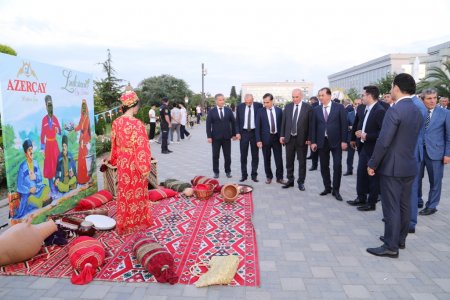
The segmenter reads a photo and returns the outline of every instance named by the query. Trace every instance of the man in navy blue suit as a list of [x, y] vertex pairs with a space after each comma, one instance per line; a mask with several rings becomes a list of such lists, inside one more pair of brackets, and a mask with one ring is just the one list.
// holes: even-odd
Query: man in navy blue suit
[[273, 106], [273, 95], [267, 92], [263, 97], [264, 107], [259, 109], [256, 119], [256, 131], [255, 129], [257, 146], [262, 149], [264, 160], [264, 165], [266, 177], [266, 184], [271, 184], [273, 177], [271, 166], [271, 152], [273, 152], [276, 168], [276, 183], [285, 184], [283, 180], [283, 169], [282, 150], [282, 146], [280, 143], [280, 134], [282, 119], [282, 111], [280, 108]]
[[345, 176], [353, 175], [353, 165], [354, 159], [355, 149], [351, 147], [350, 146], [352, 127], [355, 119], [356, 113], [356, 112], [352, 105], [351, 100], [347, 99], [343, 99], [343, 104], [347, 113], [347, 118], [348, 132], [346, 141], [347, 143], [347, 162], [346, 160], [347, 167], [347, 172], [342, 175]]
[[[318, 166], [318, 162], [319, 158], [318, 156], [318, 152], [310, 151], [310, 156], [306, 159], [311, 159], [312, 163], [312, 165], [309, 171], [313, 171], [317, 170]], [[311, 106], [313, 109], [318, 106], [319, 106], [319, 101], [317, 97], [316, 96], [312, 96], [309, 101]]]
[[254, 182], [258, 182], [257, 176], [257, 172], [259, 161], [259, 150], [256, 144], [255, 126], [256, 122], [256, 114], [259, 109], [262, 108], [262, 104], [254, 101], [253, 95], [247, 93], [244, 98], [244, 102], [238, 105], [236, 113], [236, 126], [237, 132], [236, 137], [240, 142], [240, 152], [241, 156], [240, 160], [241, 164], [241, 176], [240, 183], [248, 179], [247, 164], [248, 150], [250, 146], [252, 159], [251, 162], [251, 177]]
[[[342, 201], [342, 197], [339, 192], [342, 174], [342, 150], [347, 149], [347, 119], [346, 112], [343, 105], [337, 102], [331, 101], [331, 91], [327, 86], [319, 91], [319, 99], [322, 105], [316, 107], [313, 111], [313, 116], [311, 126], [311, 151], [319, 151], [320, 168], [325, 190], [319, 194], [323, 196], [331, 193], [338, 201]], [[331, 185], [330, 172], [330, 152], [332, 153], [333, 161], [333, 181]]]
[[382, 209], [385, 222], [384, 235], [380, 239], [385, 243], [379, 247], [366, 249], [370, 254], [395, 258], [399, 256], [399, 248], [404, 249], [408, 230], [410, 218], [411, 190], [414, 179], [418, 172], [415, 156], [416, 144], [423, 121], [421, 113], [410, 97], [415, 93], [416, 85], [413, 77], [405, 73], [401, 73], [395, 77], [392, 85], [391, 94], [395, 102], [393, 106], [387, 110], [379, 137], [375, 145], [374, 151], [367, 168], [369, 176], [374, 176], [376, 171], [380, 177]]
[[[419, 190], [421, 191], [423, 173], [425, 168], [427, 169], [430, 185], [428, 200], [423, 210], [418, 213], [421, 215], [430, 215], [435, 213], [440, 200], [441, 195], [442, 181], [444, 169], [444, 164], [450, 163], [450, 114], [447, 109], [442, 109], [437, 106], [437, 91], [433, 89], [425, 89], [422, 93], [423, 102], [427, 110], [424, 128], [423, 144], [419, 146], [423, 147], [423, 159], [420, 166], [420, 171], [418, 177], [418, 182]], [[417, 203], [411, 203], [411, 214], [410, 229], [415, 227], [417, 223]]]
[[222, 148], [224, 159], [224, 166], [226, 175], [228, 178], [232, 178], [231, 171], [231, 138], [235, 139], [236, 132], [235, 125], [235, 118], [230, 108], [224, 106], [225, 102], [224, 94], [215, 94], [216, 106], [209, 111], [206, 121], [206, 130], [208, 142], [212, 144], [212, 154], [214, 178], [219, 178], [219, 165], [220, 149]]

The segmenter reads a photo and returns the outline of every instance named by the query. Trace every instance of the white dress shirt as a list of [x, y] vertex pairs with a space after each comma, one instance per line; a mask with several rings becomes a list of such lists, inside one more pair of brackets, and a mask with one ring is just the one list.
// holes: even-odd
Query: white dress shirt
[[[255, 117], [254, 119], [255, 113], [254, 106], [253, 104], [249, 107], [251, 107], [251, 117], [250, 124], [251, 128], [249, 129], [255, 129]], [[245, 105], [245, 110], [244, 127], [242, 128], [247, 129], [248, 122], [248, 116], [249, 106], [247, 105]]]
[[[277, 133], [277, 120], [275, 111], [275, 107], [273, 105], [272, 110], [272, 115], [273, 115], [275, 131], [274, 134]], [[272, 133], [270, 132], [271, 126], [271, 120], [270, 113], [271, 113], [270, 109], [266, 108], [267, 115], [269, 123], [269, 132]]]
[[[293, 104], [292, 121], [292, 127], [297, 126], [297, 123], [301, 112], [302, 102], [298, 103], [300, 104]], [[298, 111], [297, 118], [298, 119], [294, 120], [295, 112], [296, 107], [298, 107]]]

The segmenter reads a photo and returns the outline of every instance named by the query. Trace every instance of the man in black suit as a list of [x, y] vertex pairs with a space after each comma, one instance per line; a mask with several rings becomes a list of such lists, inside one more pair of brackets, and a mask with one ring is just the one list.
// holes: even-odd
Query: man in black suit
[[379, 137], [376, 143], [372, 157], [369, 161], [367, 169], [369, 176], [374, 176], [376, 171], [380, 177], [382, 209], [385, 222], [384, 236], [380, 237], [384, 244], [376, 248], [367, 248], [368, 252], [374, 255], [397, 258], [399, 254], [398, 248], [404, 248], [409, 227], [412, 184], [418, 171], [417, 162], [415, 156], [416, 144], [423, 121], [422, 114], [411, 98], [411, 95], [415, 94], [416, 85], [412, 76], [404, 72], [395, 77], [392, 85], [391, 94], [395, 104], [387, 110]]
[[282, 187], [285, 188], [294, 187], [294, 171], [295, 157], [297, 154], [297, 159], [299, 163], [299, 173], [297, 182], [299, 190], [304, 191], [305, 187], [304, 185], [306, 174], [306, 157], [310, 141], [309, 136], [309, 124], [312, 118], [312, 107], [306, 103], [302, 102], [303, 94], [300, 89], [294, 89], [292, 92], [292, 96], [293, 102], [286, 105], [283, 113], [282, 122], [280, 130], [280, 143], [286, 146], [286, 159], [287, 183]]
[[355, 115], [356, 114], [350, 99], [343, 99], [343, 104], [347, 114], [347, 123], [348, 127], [347, 132], [347, 140], [346, 138], [347, 146], [347, 160], [346, 162], [347, 166], [347, 172], [342, 175], [345, 176], [353, 175], [353, 167], [354, 155], [355, 151], [351, 146], [350, 148], [351, 132], [354, 121]]
[[257, 146], [262, 149], [264, 160], [264, 165], [266, 176], [266, 184], [270, 184], [273, 178], [273, 174], [271, 168], [271, 153], [273, 150], [276, 168], [276, 183], [285, 184], [283, 180], [283, 172], [282, 149], [280, 142], [280, 131], [282, 119], [282, 111], [280, 108], [273, 106], [273, 95], [266, 93], [263, 98], [264, 107], [258, 110], [256, 120], [256, 131], [255, 129]]
[[[313, 171], [317, 170], [318, 166], [318, 162], [319, 158], [318, 152], [310, 151], [310, 157], [306, 158], [309, 159], [311, 159], [312, 165], [309, 171]], [[313, 109], [318, 106], [319, 106], [319, 101], [317, 97], [314, 96], [310, 98], [310, 104]]]
[[369, 176], [367, 172], [367, 164], [373, 153], [374, 147], [380, 133], [385, 113], [385, 109], [378, 100], [379, 90], [376, 86], [364, 86], [363, 101], [365, 105], [364, 113], [363, 117], [358, 124], [355, 135], [360, 141], [360, 149], [357, 176], [357, 185], [358, 199], [361, 199], [361, 202], [366, 202], [367, 192], [369, 195], [367, 204], [362, 203], [356, 208], [361, 211], [371, 211], [376, 209], [376, 204], [380, 192], [379, 179], [378, 173], [373, 176]]
[[216, 106], [209, 111], [206, 121], [206, 130], [208, 142], [212, 144], [212, 154], [214, 178], [219, 178], [219, 166], [220, 148], [223, 149], [225, 173], [228, 178], [232, 178], [231, 171], [231, 138], [235, 139], [236, 130], [235, 127], [235, 118], [230, 108], [224, 106], [225, 102], [224, 94], [215, 94]]
[[253, 95], [247, 93], [244, 98], [244, 102], [238, 105], [236, 113], [236, 127], [237, 131], [236, 138], [240, 140], [241, 168], [241, 172], [242, 176], [240, 182], [246, 181], [248, 176], [247, 169], [247, 164], [248, 150], [250, 146], [252, 159], [251, 162], [251, 177], [254, 182], [258, 182], [257, 176], [257, 172], [259, 161], [259, 150], [256, 144], [255, 126], [256, 122], [256, 114], [259, 109], [262, 108], [262, 104], [254, 101]]
[[[323, 182], [325, 187], [324, 191], [319, 194], [323, 196], [331, 193], [339, 201], [343, 201], [340, 192], [340, 187], [342, 172], [342, 150], [345, 150], [347, 146], [346, 140], [347, 134], [347, 121], [345, 109], [342, 104], [331, 101], [331, 91], [327, 86], [319, 91], [319, 99], [322, 105], [314, 108], [313, 113], [311, 135], [312, 139], [311, 149], [314, 151], [319, 151], [320, 166]], [[331, 187], [330, 170], [330, 152], [332, 153], [333, 161], [333, 184]]]

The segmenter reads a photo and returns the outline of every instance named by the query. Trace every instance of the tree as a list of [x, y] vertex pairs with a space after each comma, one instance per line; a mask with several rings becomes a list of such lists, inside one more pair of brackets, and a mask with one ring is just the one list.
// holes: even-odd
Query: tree
[[230, 94], [230, 98], [232, 98], [237, 99], [237, 95], [235, 86], [232, 86]]
[[395, 72], [392, 74], [388, 73], [386, 76], [378, 80], [375, 84], [379, 89], [381, 95], [383, 95], [390, 92], [390, 91], [392, 87], [392, 83], [394, 79], [397, 74]]
[[347, 96], [353, 101], [359, 97], [358, 91], [354, 88], [351, 88], [346, 91]]
[[162, 74], [164, 75], [150, 77], [145, 79], [139, 83], [137, 88], [137, 92], [144, 104], [151, 105], [153, 104], [158, 105], [163, 97], [168, 97], [170, 101], [184, 101], [185, 96], [191, 97], [193, 93], [188, 87], [187, 83], [183, 80], [179, 79], [167, 74]]
[[422, 79], [417, 86], [417, 91], [418, 93], [427, 88], [435, 88], [437, 91], [439, 96], [450, 98], [450, 76], [449, 78], [450, 70], [450, 60], [448, 60], [442, 64], [443, 68], [435, 67], [431, 67], [428, 74]]
[[17, 56], [17, 52], [12, 48], [10, 46], [2, 44], [0, 44], [0, 53], [3, 53], [15, 56]]
[[[94, 105], [95, 109], [101, 106], [106, 106], [107, 108], [111, 108], [120, 104], [119, 98], [121, 94], [121, 86], [120, 84], [123, 80], [115, 77], [116, 70], [112, 66], [112, 62], [110, 50], [107, 49], [108, 54], [106, 62], [98, 63], [103, 66], [103, 70], [106, 74], [106, 78], [102, 79], [99, 81], [94, 81], [94, 100], [101, 101], [101, 105]], [[98, 111], [94, 111], [97, 113]]]

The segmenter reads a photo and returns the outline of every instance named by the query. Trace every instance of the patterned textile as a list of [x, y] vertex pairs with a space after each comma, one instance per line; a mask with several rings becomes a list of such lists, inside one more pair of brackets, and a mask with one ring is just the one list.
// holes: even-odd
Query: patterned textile
[[74, 284], [81, 285], [86, 284], [93, 280], [97, 268], [103, 264], [105, 256], [105, 251], [101, 243], [94, 238], [85, 236], [76, 238], [70, 245], [69, 248], [69, 254], [68, 254], [72, 267], [82, 272], [78, 275], [74, 273], [71, 278], [71, 282]]
[[175, 196], [178, 192], [175, 191], [171, 189], [163, 188], [157, 188], [159, 189], [149, 190], [149, 200], [154, 202], [157, 201], [162, 200], [162, 199]]
[[[209, 261], [213, 255], [237, 255], [240, 261], [236, 274], [230, 285], [235, 286], [259, 286], [260, 282], [256, 238], [252, 222], [253, 206], [251, 192], [240, 196], [234, 204], [226, 204], [216, 195], [208, 201], [201, 201], [194, 198], [166, 198], [153, 206], [153, 215], [156, 223], [144, 234], [166, 248], [173, 256], [179, 279], [178, 283], [187, 284], [192, 284], [199, 279], [191, 275], [190, 268], [196, 263]], [[102, 231], [93, 236], [102, 243], [106, 250], [105, 263], [98, 272], [94, 280], [137, 282], [157, 282], [153, 275], [145, 270], [133, 254], [133, 246], [138, 239], [142, 238], [141, 234], [118, 235], [115, 231]], [[51, 246], [44, 247], [40, 253], [29, 261], [0, 268], [0, 275], [27, 275], [48, 277], [69, 278], [73, 272], [68, 257], [68, 247]], [[110, 216], [114, 216], [116, 201], [111, 201], [106, 204]], [[204, 273], [207, 269], [200, 270]]]
[[209, 178], [205, 176], [195, 176], [191, 181], [192, 185], [195, 186], [198, 184], [211, 184], [216, 185], [214, 192], [220, 192], [222, 187], [217, 179]]
[[112, 125], [111, 138], [111, 159], [110, 163], [117, 166], [118, 185], [117, 206], [118, 204], [116, 218], [118, 234], [121, 234], [149, 228], [152, 224], [151, 212], [148, 199], [148, 182], [147, 178], [150, 172], [151, 166], [151, 155], [149, 143], [144, 124], [138, 119], [124, 115], [113, 121]]
[[75, 208], [77, 210], [86, 210], [96, 208], [112, 200], [113, 196], [110, 191], [106, 190], [101, 190], [96, 193], [89, 196], [80, 200]]
[[184, 190], [184, 189], [192, 187], [192, 186], [190, 183], [181, 181], [176, 179], [167, 179], [161, 184], [164, 186], [170, 189], [174, 190], [178, 192], [183, 192]]
[[174, 284], [178, 281], [178, 277], [174, 271], [175, 269], [173, 256], [162, 246], [155, 241], [149, 238], [143, 238], [137, 240], [133, 247], [133, 251], [139, 263], [156, 278], [157, 281], [161, 283], [167, 283]]

